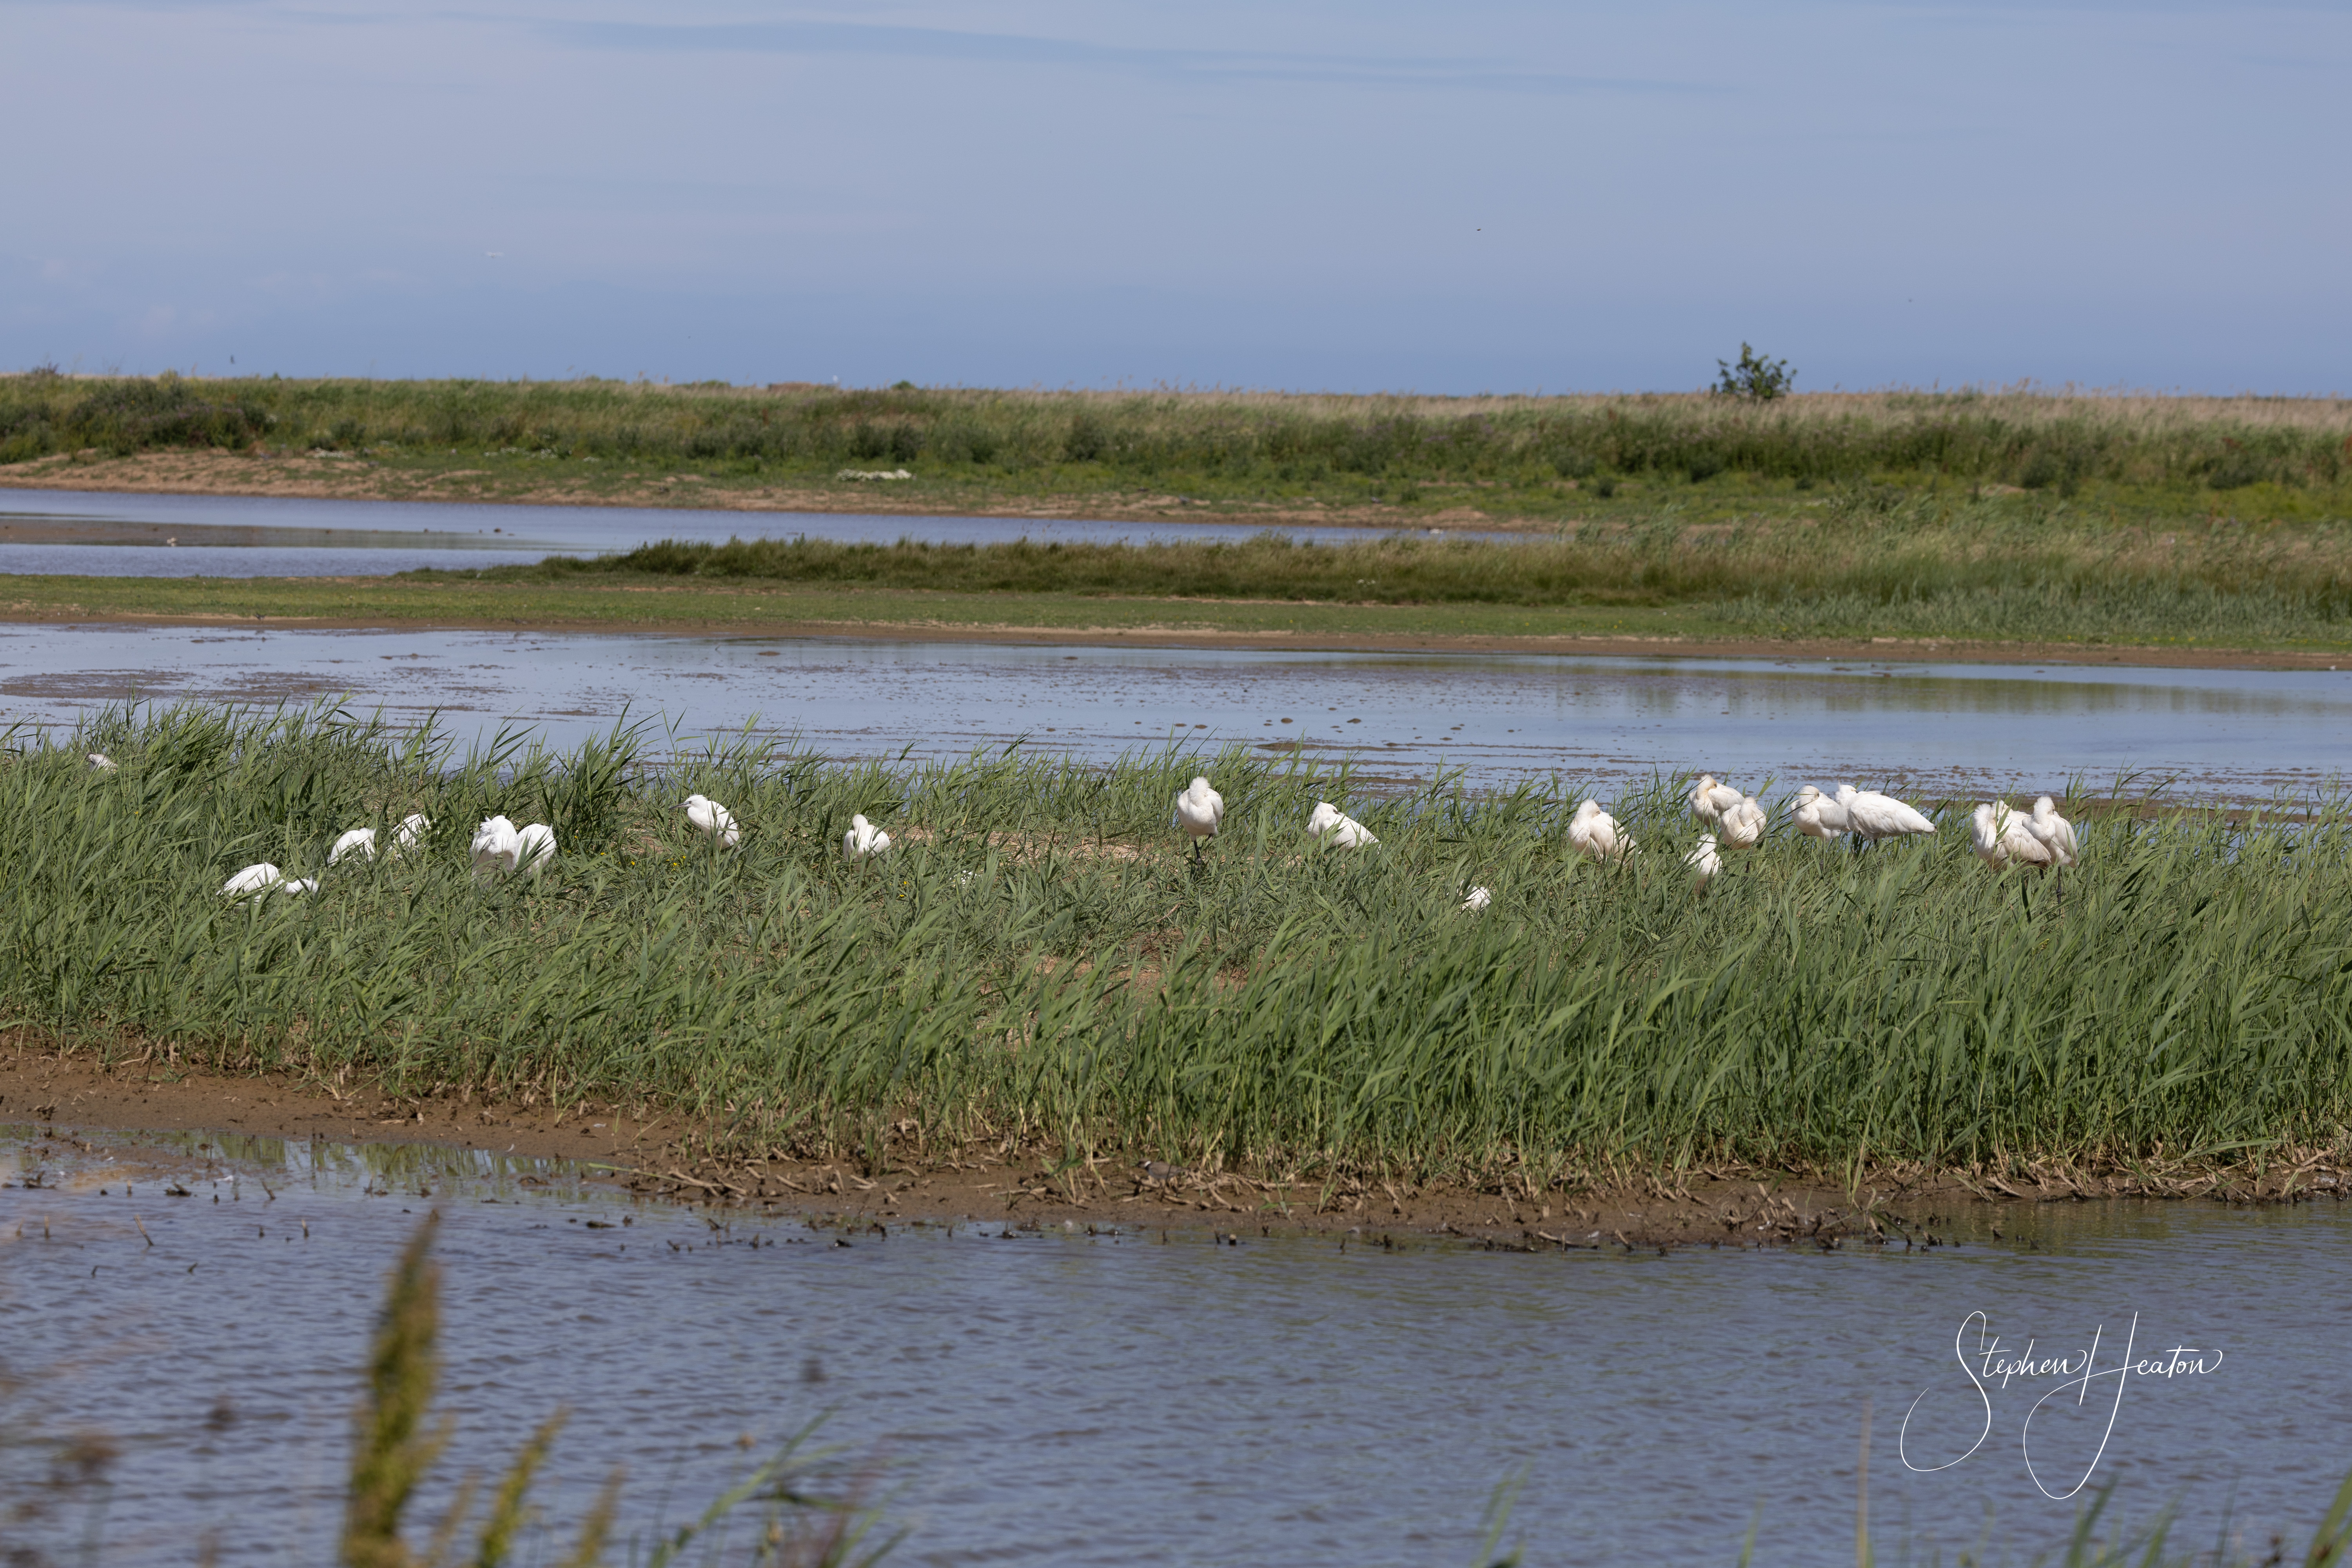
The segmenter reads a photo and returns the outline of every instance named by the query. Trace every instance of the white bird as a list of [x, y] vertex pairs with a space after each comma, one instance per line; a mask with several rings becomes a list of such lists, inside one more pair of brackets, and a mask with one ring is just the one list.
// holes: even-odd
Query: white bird
[[421, 814], [412, 814], [403, 819], [394, 830], [391, 847], [387, 853], [387, 858], [397, 858], [403, 850], [416, 847], [432, 826], [431, 819]]
[[1702, 774], [1694, 785], [1687, 797], [1694, 814], [1701, 820], [1712, 826], [1719, 822], [1723, 812], [1745, 799], [1739, 789], [1719, 783], [1713, 774]]
[[375, 856], [376, 831], [371, 827], [351, 829], [341, 834], [333, 844], [326, 859], [331, 868], [350, 856], [372, 861]]
[[717, 842], [722, 848], [735, 848], [740, 841], [740, 830], [733, 817], [725, 806], [698, 794], [687, 796], [684, 805], [686, 815], [690, 825]]
[[220, 889], [222, 896], [234, 900], [264, 897], [274, 891], [299, 894], [316, 891], [317, 882], [310, 879], [286, 879], [276, 864], [264, 862], [245, 867], [228, 879]]
[[1632, 834], [1622, 831], [1615, 819], [1591, 798], [1580, 803], [1568, 827], [1569, 841], [1575, 849], [1596, 861], [1611, 860], [1631, 854], [1636, 847]]
[[1325, 846], [1351, 848], [1375, 845], [1380, 841], [1369, 830], [1328, 802], [1318, 802], [1306, 826], [1307, 834]]
[[1934, 824], [1911, 805], [1878, 792], [1859, 792], [1850, 785], [1842, 785], [1837, 793], [1837, 803], [1845, 815], [1850, 830], [1866, 843], [1911, 835], [1936, 833]]
[[1743, 796], [1720, 811], [1719, 825], [1722, 847], [1739, 849], [1753, 847], [1763, 837], [1769, 825], [1769, 812], [1753, 797]]
[[107, 754], [100, 752], [94, 752], [86, 754], [86, 760], [92, 771], [104, 772], [116, 771], [118, 764]]
[[2053, 797], [2044, 795], [2038, 798], [2026, 826], [2035, 838], [2050, 848], [2054, 866], [2062, 868], [2079, 864], [2078, 842], [2072, 824], [2059, 814]]
[[1483, 886], [1474, 886], [1468, 889], [1467, 894], [1460, 907], [1463, 911], [1475, 913], [1483, 911], [1491, 905], [1492, 898], [1491, 890]]
[[886, 853], [891, 848], [889, 834], [877, 828], [862, 814], [853, 815], [850, 830], [845, 834], [843, 844], [845, 856], [855, 861]]
[[1175, 796], [1171, 826], [1191, 837], [1194, 866], [1201, 864], [1201, 840], [1218, 836], [1224, 807], [1223, 796], [1213, 789], [1205, 776], [1195, 776], [1186, 789]]
[[1694, 850], [1685, 858], [1685, 864], [1695, 874], [1697, 886], [1703, 889], [1721, 870], [1721, 861], [1717, 849], [1717, 840], [1713, 834], [1702, 833]]
[[1850, 826], [1844, 808], [1833, 798], [1824, 795], [1811, 785], [1804, 785], [1795, 794], [1791, 817], [1801, 833], [1824, 841], [1846, 834]]
[[2036, 869], [2046, 868], [2053, 861], [2052, 852], [2031, 830], [2028, 819], [2010, 807], [2005, 802], [1980, 803], [1971, 815], [1971, 847], [1980, 859], [1997, 871], [2014, 865]]
[[509, 818], [501, 815], [484, 820], [471, 841], [470, 855], [474, 875], [477, 882], [486, 882], [516, 869], [520, 851], [520, 835]]
[[527, 879], [536, 879], [556, 859], [557, 847], [554, 832], [548, 825], [535, 823], [522, 826], [515, 837], [517, 863]]

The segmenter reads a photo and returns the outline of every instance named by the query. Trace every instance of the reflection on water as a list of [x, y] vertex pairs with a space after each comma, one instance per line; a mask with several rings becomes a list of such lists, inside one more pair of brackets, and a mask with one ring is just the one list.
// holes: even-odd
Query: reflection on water
[[[650, 508], [481, 505], [0, 489], [0, 574], [227, 577], [378, 575], [425, 568], [463, 569], [538, 561], [551, 553], [592, 554], [624, 552], [662, 538], [699, 542], [793, 537], [886, 543], [903, 539], [937, 542], [1240, 541], [1260, 531], [1256, 524], [786, 512]], [[1281, 531], [1295, 540], [1338, 541], [1374, 537], [1360, 529], [1286, 527]], [[1455, 532], [1451, 536], [1519, 540], [1529, 535]]]
[[628, 713], [678, 721], [688, 735], [733, 731], [749, 722], [835, 755], [950, 756], [1024, 738], [1030, 748], [1104, 760], [1149, 744], [1241, 742], [1354, 759], [1373, 782], [1428, 776], [1442, 762], [1485, 784], [1552, 773], [1619, 784], [1661, 771], [1706, 768], [1756, 788], [1892, 781], [1931, 795], [2057, 790], [2076, 775], [2100, 789], [2124, 774], [2231, 799], [2318, 788], [2352, 773], [2352, 673], [1580, 658], [1528, 655], [1359, 654], [580, 634], [0, 626], [0, 721], [70, 724], [78, 712], [132, 697], [265, 703], [350, 694], [355, 707], [406, 722], [438, 709], [461, 739], [519, 717], [567, 746]]
[[[1952, 1557], [1981, 1536], [2030, 1552], [2062, 1541], [2077, 1503], [2043, 1497], [2018, 1447], [2028, 1409], [2059, 1380], [2021, 1376], [1991, 1390], [1992, 1436], [1957, 1465], [1984, 1418], [1953, 1348], [1971, 1312], [2010, 1350], [2053, 1356], [2193, 1347], [2216, 1363], [2209, 1373], [2130, 1381], [2101, 1450], [2105, 1406], [2054, 1400], [2034, 1417], [2035, 1464], [2052, 1491], [2094, 1466], [2132, 1512], [2180, 1494], [2182, 1539], [2211, 1542], [2226, 1510], [2250, 1542], [2309, 1531], [2352, 1452], [2352, 1372], [2330, 1352], [2352, 1322], [2352, 1215], [2340, 1204], [2244, 1212], [2174, 1203], [2016, 1206], [1965, 1245], [1908, 1252], [1499, 1255], [1420, 1242], [1395, 1252], [1277, 1236], [1223, 1247], [1192, 1232], [1006, 1233], [1001, 1224], [840, 1237], [782, 1218], [704, 1216], [581, 1184], [571, 1173], [440, 1153], [212, 1138], [173, 1150], [49, 1141], [0, 1132], [11, 1186], [0, 1190], [0, 1360], [55, 1416], [103, 1426], [124, 1448], [108, 1539], [117, 1561], [179, 1560], [199, 1530], [221, 1530], [224, 1563], [327, 1560], [362, 1349], [389, 1258], [430, 1205], [444, 1213], [446, 1406], [460, 1422], [449, 1472], [495, 1465], [557, 1401], [576, 1412], [551, 1467], [551, 1511], [573, 1517], [614, 1462], [630, 1468], [629, 1523], [645, 1526], [664, 1487], [698, 1500], [739, 1460], [738, 1433], [770, 1438], [827, 1409], [831, 1439], [888, 1457], [917, 1563], [1468, 1562], [1480, 1508], [1498, 1480], [1525, 1470], [1516, 1520], [1541, 1561], [1733, 1563], [1753, 1521], [1759, 1563], [1818, 1563], [1851, 1540], [1864, 1411], [1871, 1421], [1870, 1508], [1882, 1561]], [[130, 1169], [175, 1156], [184, 1199]]]

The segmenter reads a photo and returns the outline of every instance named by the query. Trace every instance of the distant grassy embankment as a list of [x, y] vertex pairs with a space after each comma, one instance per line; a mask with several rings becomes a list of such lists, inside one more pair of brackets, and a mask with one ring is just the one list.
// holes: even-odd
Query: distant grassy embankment
[[[1684, 521], [1801, 513], [1821, 487], [1865, 483], [1916, 492], [2064, 503], [2105, 522], [2226, 516], [2254, 523], [2352, 517], [2352, 401], [2124, 396], [2031, 392], [1801, 394], [1761, 403], [1709, 395], [1438, 397], [1161, 392], [1066, 392], [650, 384], [70, 377], [38, 372], [0, 378], [0, 477], [17, 482], [116, 482], [126, 488], [168, 488], [172, 457], [236, 455], [245, 467], [184, 468], [190, 487], [264, 489], [294, 485], [352, 495], [947, 510], [1337, 512], [1346, 521], [1391, 521], [1434, 515], [1539, 521], [1650, 517], [1671, 506]], [[851, 481], [843, 473], [903, 469], [906, 481]]]

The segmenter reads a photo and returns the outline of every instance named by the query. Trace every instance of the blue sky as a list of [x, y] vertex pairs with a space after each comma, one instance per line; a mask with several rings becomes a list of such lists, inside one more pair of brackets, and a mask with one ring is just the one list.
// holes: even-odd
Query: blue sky
[[0, 214], [0, 365], [397, 375], [614, 376], [1028, 385], [1171, 384], [1444, 392], [1694, 388], [1745, 339], [1794, 364], [1801, 388], [2037, 381], [2220, 392], [2352, 392], [2351, 3], [2264, 8], [2212, 5], [1287, 3], [877, 5], [814, 9], [722, 5], [496, 5], [434, 11], [334, 3], [0, 4], [0, 141], [15, 151]]

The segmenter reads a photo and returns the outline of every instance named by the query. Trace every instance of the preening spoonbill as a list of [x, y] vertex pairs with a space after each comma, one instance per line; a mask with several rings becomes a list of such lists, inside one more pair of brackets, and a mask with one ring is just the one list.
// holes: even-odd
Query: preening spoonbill
[[845, 834], [843, 844], [845, 856], [855, 861], [886, 853], [891, 848], [891, 841], [887, 833], [877, 828], [862, 814], [853, 815], [850, 829]]
[[1845, 816], [1850, 831], [1867, 843], [1905, 836], [1935, 833], [1934, 824], [1909, 805], [1880, 793], [1857, 791], [1851, 785], [1840, 786], [1836, 800]]
[[530, 824], [518, 830], [515, 837], [517, 864], [527, 878], [536, 879], [555, 859], [558, 849], [552, 828], [543, 824]]
[[1318, 802], [1306, 826], [1307, 834], [1325, 846], [1351, 848], [1376, 845], [1379, 841], [1369, 830], [1328, 802]]
[[1763, 837], [1769, 824], [1769, 814], [1754, 797], [1744, 796], [1721, 811], [1718, 823], [1722, 847], [1738, 849], [1753, 847]]
[[686, 798], [684, 808], [689, 824], [725, 848], [735, 848], [740, 842], [740, 829], [730, 813], [723, 805], [698, 794], [692, 794]]
[[331, 868], [350, 856], [372, 861], [374, 858], [376, 833], [373, 827], [351, 829], [341, 835], [331, 848], [326, 863]]
[[1800, 788], [1793, 798], [1792, 818], [1800, 832], [1823, 841], [1845, 835], [1850, 826], [1844, 808], [1833, 798], [1808, 784]]
[[1593, 800], [1588, 798], [1580, 805], [1568, 827], [1569, 841], [1575, 849], [1598, 862], [1614, 859], [1632, 853], [1636, 847], [1632, 834], [1622, 830], [1617, 821]]
[[387, 858], [397, 858], [402, 851], [415, 847], [422, 842], [424, 834], [430, 830], [432, 824], [429, 818], [421, 814], [412, 814], [403, 819], [394, 831], [391, 847], [387, 852]]
[[1460, 907], [1464, 912], [1478, 913], [1488, 908], [1492, 900], [1491, 890], [1483, 886], [1474, 886], [1468, 889], [1467, 894]]
[[1973, 812], [1971, 821], [1971, 847], [1980, 859], [1996, 870], [2014, 865], [2040, 870], [2052, 863], [2052, 852], [2032, 832], [2027, 818], [2011, 809], [2005, 802], [1980, 803]]
[[227, 879], [220, 890], [222, 896], [235, 900], [266, 896], [275, 890], [296, 895], [315, 891], [318, 883], [312, 879], [286, 879], [276, 864], [265, 862], [247, 866]]
[[471, 842], [470, 853], [473, 873], [478, 882], [485, 882], [515, 870], [520, 850], [520, 835], [509, 817], [499, 815], [485, 820], [478, 829]]
[[111, 772], [117, 770], [118, 764], [109, 756], [101, 752], [86, 754], [86, 760], [92, 771], [104, 772]]
[[1694, 814], [1702, 821], [1713, 826], [1720, 821], [1723, 812], [1740, 802], [1744, 798], [1743, 792], [1734, 787], [1722, 784], [1712, 774], [1702, 774], [1694, 785], [1687, 797]]
[[1195, 776], [1187, 788], [1175, 796], [1171, 826], [1183, 831], [1192, 840], [1193, 863], [1196, 868], [1202, 864], [1201, 840], [1217, 836], [1224, 809], [1223, 799], [1204, 776]]
[[1695, 875], [1696, 885], [1703, 889], [1720, 871], [1721, 864], [1716, 835], [1702, 832], [1694, 849], [1685, 858], [1685, 864]]
[[2053, 798], [2045, 795], [2038, 798], [2026, 824], [2034, 837], [2050, 848], [2054, 865], [2061, 868], [2077, 865], [2079, 858], [2077, 838], [2072, 824], [2058, 813]]

